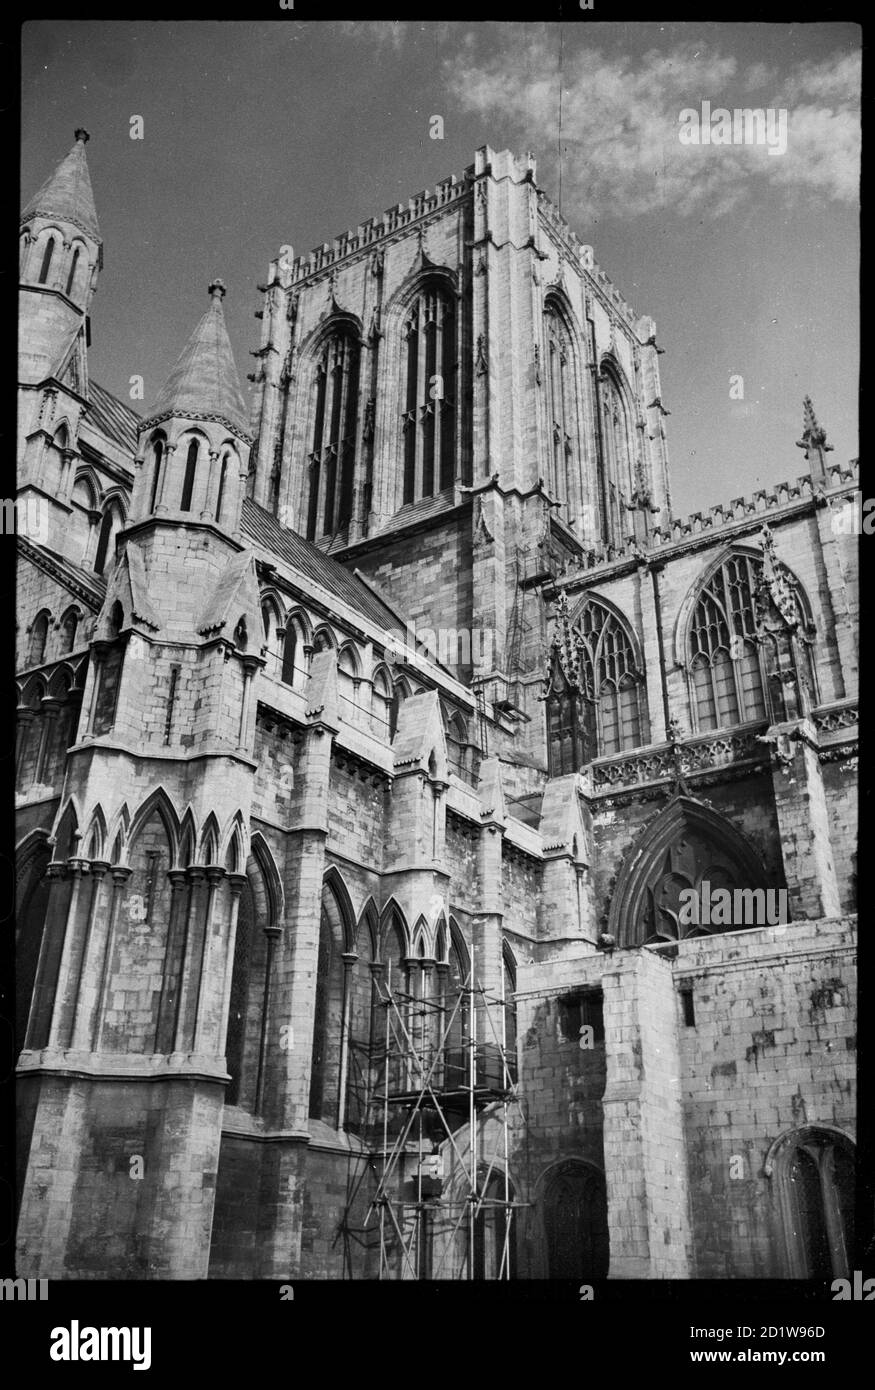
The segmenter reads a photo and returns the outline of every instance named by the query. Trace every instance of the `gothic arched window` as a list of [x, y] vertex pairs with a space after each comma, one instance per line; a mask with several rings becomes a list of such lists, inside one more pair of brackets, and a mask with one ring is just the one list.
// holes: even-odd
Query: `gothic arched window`
[[623, 503], [630, 500], [634, 491], [634, 451], [630, 418], [626, 398], [618, 376], [610, 365], [604, 364], [600, 379], [602, 418], [602, 433], [605, 456], [606, 478], [601, 480], [601, 491], [605, 495], [602, 505], [609, 513], [613, 512], [619, 532], [615, 540], [620, 543], [625, 536]]
[[76, 609], [71, 609], [62, 617], [58, 654], [65, 655], [72, 651], [75, 644], [76, 637], [80, 614]]
[[456, 348], [456, 315], [453, 295], [435, 284], [428, 284], [422, 289], [408, 308], [404, 322], [402, 351], [404, 390], [402, 419], [404, 464], [402, 502], [410, 503], [421, 497], [429, 497], [452, 486], [455, 472]]
[[296, 630], [293, 622], [287, 621], [285, 628], [285, 633], [283, 644], [281, 680], [290, 686], [294, 686], [295, 682], [296, 652]]
[[66, 295], [69, 297], [74, 286], [78, 264], [80, 257], [80, 249], [77, 247], [74, 252], [71, 262], [70, 269], [66, 286]]
[[54, 237], [50, 237], [46, 244], [40, 271], [38, 283], [43, 284], [47, 283], [55, 249], [55, 241]]
[[765, 686], [756, 631], [755, 592], [758, 565], [754, 558], [746, 555], [734, 555], [722, 564], [702, 590], [691, 621], [688, 640], [688, 657], [696, 722], [701, 731], [766, 718]]
[[106, 565], [110, 543], [118, 518], [117, 513], [114, 507], [108, 506], [104, 512], [99, 532], [94, 564], [94, 572], [102, 574]]
[[51, 858], [51, 852], [44, 842], [23, 857], [18, 870], [16, 913], [15, 977], [16, 983], [16, 1027], [15, 1056], [24, 1047], [34, 996], [51, 884], [45, 873]]
[[151, 492], [149, 506], [149, 513], [154, 512], [157, 500], [164, 449], [164, 440], [160, 437], [153, 442], [153, 462]]
[[546, 700], [547, 737], [549, 769], [550, 776], [554, 777], [578, 771], [585, 760], [584, 740], [580, 717], [580, 702], [577, 691], [566, 676], [555, 650], [550, 675], [550, 683]]
[[221, 523], [222, 519], [222, 509], [224, 500], [229, 460], [230, 455], [226, 452], [222, 456], [220, 468], [220, 473], [216, 505], [215, 518], [217, 523]]
[[642, 716], [641, 697], [644, 676], [638, 667], [631, 635], [620, 619], [597, 599], [589, 599], [566, 639], [572, 650], [565, 650], [561, 644], [554, 647], [547, 696], [547, 726], [550, 776], [576, 771], [595, 756], [605, 756], [641, 746], [642, 738]]
[[394, 732], [392, 725], [392, 709], [395, 692], [390, 676], [385, 669], [380, 669], [375, 673], [372, 691], [372, 724], [379, 737], [392, 739]]
[[582, 638], [581, 650], [582, 662], [586, 675], [585, 685], [586, 695], [585, 708], [595, 723], [595, 743], [600, 757], [641, 746], [640, 696], [642, 677], [636, 666], [631, 640], [625, 628], [614, 614], [593, 599], [586, 606], [576, 628]]
[[623, 948], [666, 943], [759, 925], [774, 925], [787, 919], [786, 890], [771, 886], [757, 853], [729, 820], [686, 796], [677, 796], [630, 849], [609, 906], [608, 930]]
[[321, 534], [333, 535], [348, 524], [352, 515], [353, 485], [358, 407], [360, 352], [358, 344], [349, 330], [336, 330], [324, 342], [316, 367], [314, 431], [309, 463], [309, 484], [307, 538], [314, 541]]
[[317, 961], [309, 1107], [309, 1116], [333, 1125], [337, 1124], [343, 1037], [343, 1019], [345, 976], [343, 957], [345, 946], [344, 920], [338, 900], [330, 885], [323, 888]]
[[198, 459], [198, 444], [196, 440], [191, 440], [188, 449], [180, 505], [180, 511], [191, 511]]
[[774, 1180], [781, 1214], [785, 1246], [786, 1272], [790, 1277], [819, 1280], [847, 1277], [852, 1264], [854, 1252], [855, 1176], [854, 1146], [848, 1138], [837, 1130], [806, 1126], [781, 1137], [773, 1146], [765, 1165], [765, 1173]]
[[28, 662], [30, 666], [38, 665], [44, 662], [49, 629], [50, 615], [46, 612], [42, 612], [36, 618], [31, 629]]
[[567, 1160], [556, 1167], [548, 1177], [544, 1190], [542, 1207], [547, 1261], [548, 1277], [593, 1281], [607, 1277], [609, 1262], [609, 1241], [605, 1175], [584, 1161]]
[[566, 507], [566, 512], [575, 509], [576, 491], [574, 483], [579, 466], [579, 436], [573, 348], [568, 328], [556, 305], [549, 303], [545, 312], [546, 361], [545, 368], [545, 388], [547, 401], [550, 457], [549, 484], [552, 495]]

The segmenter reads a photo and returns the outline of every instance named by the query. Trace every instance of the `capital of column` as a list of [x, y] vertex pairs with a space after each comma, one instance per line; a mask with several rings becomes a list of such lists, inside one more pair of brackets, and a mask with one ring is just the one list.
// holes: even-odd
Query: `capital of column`
[[[230, 873], [227, 876], [232, 895], [238, 898], [247, 882], [247, 878], [246, 874]], [[277, 928], [278, 932], [281, 929]]]

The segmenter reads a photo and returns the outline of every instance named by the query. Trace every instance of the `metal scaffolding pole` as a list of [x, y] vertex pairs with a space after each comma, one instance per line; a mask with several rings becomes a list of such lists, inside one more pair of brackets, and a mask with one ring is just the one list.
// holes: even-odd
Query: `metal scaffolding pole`
[[[377, 1175], [372, 1146], [379, 1133], [382, 1139], [378, 1181], [359, 1232], [364, 1236], [374, 1215], [378, 1215], [379, 1279], [394, 1277], [390, 1266], [397, 1248], [401, 1278], [437, 1278], [462, 1255], [456, 1242], [463, 1227], [466, 1235], [460, 1275], [472, 1280], [489, 1269], [487, 1251], [493, 1248], [498, 1279], [511, 1278], [511, 1243], [516, 1208], [523, 1204], [511, 1197], [509, 1107], [520, 1102], [507, 1057], [507, 1004], [503, 979], [500, 996], [487, 992], [477, 978], [474, 951], [467, 973], [450, 998], [444, 991], [438, 1000], [425, 990], [413, 994], [395, 987], [390, 965], [385, 981], [375, 980], [376, 1002], [385, 1012], [381, 1058], [374, 1059], [377, 1031], [371, 1034], [359, 1162]], [[441, 1176], [424, 1183], [424, 1163], [429, 1149], [453, 1166], [450, 1191], [443, 1192]], [[503, 1197], [487, 1196], [498, 1163], [502, 1167]], [[499, 1127], [494, 1153], [487, 1155], [486, 1125]], [[348, 1237], [350, 1208], [362, 1177], [348, 1193], [347, 1213], [341, 1225]], [[464, 1036], [453, 1045], [459, 1018]], [[374, 1086], [376, 1060], [384, 1072]], [[502, 1012], [498, 1029], [492, 1015], [496, 1007]], [[464, 1058], [461, 1076], [453, 1071]]]

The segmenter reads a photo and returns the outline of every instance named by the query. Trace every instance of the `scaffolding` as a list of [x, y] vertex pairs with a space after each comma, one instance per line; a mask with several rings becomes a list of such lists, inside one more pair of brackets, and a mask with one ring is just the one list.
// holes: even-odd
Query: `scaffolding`
[[[355, 1071], [363, 1088], [359, 1150], [351, 1157], [345, 1213], [339, 1231], [345, 1242], [344, 1277], [353, 1277], [354, 1246], [376, 1253], [378, 1279], [512, 1278], [516, 1214], [524, 1204], [515, 1199], [510, 1180], [511, 1112], [523, 1117], [517, 1089], [516, 1058], [508, 1056], [507, 1002], [502, 974], [500, 992], [486, 990], [476, 976], [473, 951], [468, 974], [452, 989], [432, 998], [396, 987], [390, 966], [385, 980], [375, 979], [374, 1016], [380, 1021], [367, 1046], [353, 1049], [358, 1058]], [[374, 1189], [359, 1225], [354, 1212], [362, 1207], [362, 1187], [369, 1176]], [[452, 1171], [449, 1183], [443, 1181], [447, 1165]]]

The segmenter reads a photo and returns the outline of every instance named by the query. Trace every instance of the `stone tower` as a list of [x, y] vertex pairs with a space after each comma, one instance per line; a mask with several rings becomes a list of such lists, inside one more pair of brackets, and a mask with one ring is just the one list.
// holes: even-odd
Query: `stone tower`
[[87, 355], [90, 308], [102, 262], [102, 246], [85, 151], [88, 131], [78, 128], [73, 148], [22, 211], [20, 222], [19, 393], [18, 437], [19, 485], [25, 523], [19, 528], [62, 551], [59, 539], [69, 509], [65, 504], [76, 457], [79, 424], [88, 399]]
[[[57, 1275], [60, 1248], [66, 1268], [87, 1276], [92, 1256], [75, 1229], [90, 1207], [106, 1211], [106, 1181], [113, 1185], [114, 1233], [100, 1260], [145, 1277], [198, 1277], [206, 1274], [224, 1087], [224, 1054], [237, 910], [248, 850], [255, 714], [251, 682], [260, 665], [260, 612], [254, 561], [238, 536], [250, 441], [222, 309], [223, 284], [210, 285], [211, 302], [140, 430], [129, 523], [121, 533], [93, 634], [78, 737], [71, 748], [53, 838], [52, 888], [36, 988], [43, 1005], [32, 1015], [21, 1063], [35, 1134], [22, 1199], [20, 1266]], [[35, 1170], [37, 1149], [55, 1156], [51, 1169]]]
[[[378, 582], [434, 640], [439, 658], [503, 708], [524, 735], [540, 723], [539, 690], [545, 618], [534, 590], [547, 578], [588, 555], [612, 556], [632, 542], [642, 543], [670, 505], [654, 320], [637, 318], [535, 181], [535, 159], [482, 147], [461, 179], [450, 178], [301, 258], [283, 247], [264, 289], [255, 417], [258, 435], [253, 496], [286, 523]], [[534, 736], [526, 755], [538, 757]]]

